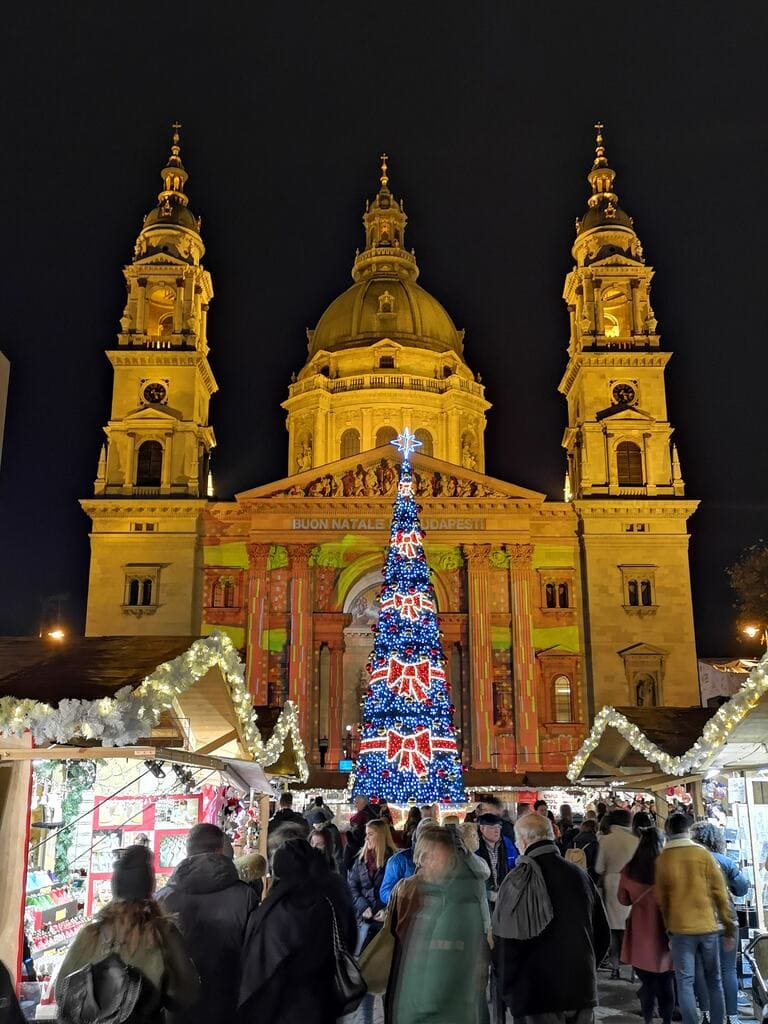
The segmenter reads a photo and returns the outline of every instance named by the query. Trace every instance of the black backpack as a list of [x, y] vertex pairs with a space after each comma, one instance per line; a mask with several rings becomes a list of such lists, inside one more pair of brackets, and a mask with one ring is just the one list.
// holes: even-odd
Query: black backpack
[[64, 981], [59, 1006], [59, 1021], [63, 1024], [137, 1024], [148, 1019], [159, 1007], [159, 993], [139, 969], [125, 963], [116, 952], [111, 952], [104, 959], [87, 965], [67, 976]]

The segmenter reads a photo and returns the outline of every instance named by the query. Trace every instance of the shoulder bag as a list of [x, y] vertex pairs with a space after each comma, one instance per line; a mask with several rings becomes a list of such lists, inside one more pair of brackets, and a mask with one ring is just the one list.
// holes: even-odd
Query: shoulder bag
[[357, 962], [345, 947], [340, 934], [335, 908], [331, 900], [325, 897], [331, 911], [332, 919], [334, 963], [333, 988], [336, 1016], [340, 1017], [353, 1012], [358, 1008], [368, 990]]

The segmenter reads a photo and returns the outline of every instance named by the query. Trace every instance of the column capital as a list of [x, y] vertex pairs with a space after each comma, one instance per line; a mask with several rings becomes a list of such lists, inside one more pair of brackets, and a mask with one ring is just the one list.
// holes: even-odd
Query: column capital
[[292, 568], [307, 568], [311, 554], [315, 546], [311, 544], [292, 543], [285, 546], [289, 557], [289, 561]]
[[527, 570], [531, 568], [534, 549], [534, 545], [530, 544], [509, 544], [505, 546], [510, 559], [510, 566], [512, 569]]
[[269, 556], [271, 545], [264, 543], [247, 543], [246, 548], [249, 562], [249, 566], [261, 568], [265, 566]]
[[464, 544], [462, 548], [465, 558], [469, 568], [474, 570], [490, 568], [489, 558], [492, 546], [489, 544]]

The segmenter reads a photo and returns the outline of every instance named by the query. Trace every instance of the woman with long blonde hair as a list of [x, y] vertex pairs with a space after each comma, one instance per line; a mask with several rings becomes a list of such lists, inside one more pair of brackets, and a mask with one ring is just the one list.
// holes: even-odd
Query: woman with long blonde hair
[[[352, 895], [358, 923], [358, 955], [367, 946], [381, 929], [385, 914], [385, 905], [381, 899], [380, 892], [387, 860], [397, 851], [386, 820], [374, 819], [365, 825], [365, 842], [350, 871], [348, 880]], [[373, 1024], [374, 996], [369, 994], [363, 1000], [363, 1024]]]

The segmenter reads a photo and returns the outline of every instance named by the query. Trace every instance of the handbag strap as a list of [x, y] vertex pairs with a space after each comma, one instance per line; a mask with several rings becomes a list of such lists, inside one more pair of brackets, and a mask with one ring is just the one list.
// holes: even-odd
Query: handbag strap
[[339, 931], [337, 918], [334, 905], [330, 898], [326, 896], [325, 899], [331, 909], [333, 938], [334, 954], [337, 955], [344, 950]]

